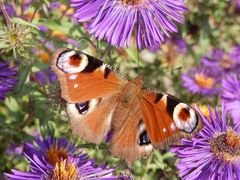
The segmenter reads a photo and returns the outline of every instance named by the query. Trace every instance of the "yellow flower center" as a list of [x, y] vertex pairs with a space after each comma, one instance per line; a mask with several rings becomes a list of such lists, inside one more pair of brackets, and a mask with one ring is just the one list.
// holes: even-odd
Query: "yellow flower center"
[[141, 2], [143, 0], [120, 0], [124, 3], [130, 5], [135, 5]]
[[196, 110], [197, 108], [198, 107], [203, 115], [207, 117], [208, 121], [210, 118], [210, 113], [209, 108], [205, 105], [201, 105], [193, 104], [193, 106]]
[[33, 13], [34, 12], [28, 12], [30, 13], [25, 13], [23, 16], [23, 18], [27, 20], [31, 20], [31, 19], [33, 16], [34, 15], [34, 19], [37, 20], [38, 20], [42, 17], [41, 16], [38, 12], [36, 14], [35, 12], [35, 16]]
[[60, 147], [59, 149], [56, 145], [52, 145], [46, 153], [46, 159], [50, 164], [55, 165], [57, 163], [61, 162], [61, 161], [66, 159], [68, 158], [68, 154], [66, 148]]
[[45, 62], [49, 62], [50, 58], [50, 53], [46, 51], [42, 50], [40, 50], [40, 51], [37, 55], [41, 60]]
[[202, 74], [195, 74], [194, 79], [195, 77], [195, 82], [201, 87], [206, 89], [210, 89], [213, 88], [215, 82], [213, 78], [207, 77]]
[[54, 30], [52, 33], [52, 36], [57, 38], [61, 40], [66, 40], [68, 38], [67, 35], [66, 35], [62, 32]]
[[237, 135], [230, 127], [225, 134], [221, 134], [219, 135], [215, 138], [210, 141], [210, 144], [212, 148], [213, 153], [220, 159], [221, 159], [229, 163], [240, 162], [240, 135]]
[[54, 180], [77, 180], [79, 179], [78, 174], [78, 169], [74, 163], [73, 162], [69, 162], [67, 165], [66, 160], [64, 160], [62, 161], [58, 163], [57, 162], [53, 171], [53, 175], [51, 179]]
[[16, 44], [18, 40], [18, 36], [19, 37], [17, 33], [18, 32], [13, 32], [15, 31], [9, 33], [9, 39], [11, 43], [12, 41], [12, 44]]
[[68, 8], [66, 5], [62, 4], [60, 6], [60, 11], [65, 13], [67, 15], [72, 15], [74, 11], [74, 9], [72, 8]]

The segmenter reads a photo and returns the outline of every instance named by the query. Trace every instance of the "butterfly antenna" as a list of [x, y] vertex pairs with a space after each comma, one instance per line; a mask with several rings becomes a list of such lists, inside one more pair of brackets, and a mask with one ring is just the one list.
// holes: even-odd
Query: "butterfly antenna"
[[176, 71], [181, 71], [182, 67], [181, 65], [180, 67], [178, 67], [165, 71], [167, 73], [172, 72], [178, 70]]
[[111, 49], [111, 46], [109, 44], [103, 52], [100, 58], [102, 60], [104, 60], [104, 58], [108, 53]]

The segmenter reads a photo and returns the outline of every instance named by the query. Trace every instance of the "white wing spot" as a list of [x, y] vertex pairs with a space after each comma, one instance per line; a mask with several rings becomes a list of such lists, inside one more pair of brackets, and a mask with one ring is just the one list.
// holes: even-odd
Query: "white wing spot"
[[70, 81], [71, 80], [75, 80], [76, 79], [78, 75], [77, 74], [73, 74], [69, 76]]
[[74, 88], [77, 88], [79, 85], [78, 84], [74, 84]]
[[167, 131], [166, 128], [163, 128], [163, 132], [166, 132]]
[[172, 122], [170, 126], [170, 129], [173, 131], [177, 130], [176, 129], [176, 127], [174, 123]]

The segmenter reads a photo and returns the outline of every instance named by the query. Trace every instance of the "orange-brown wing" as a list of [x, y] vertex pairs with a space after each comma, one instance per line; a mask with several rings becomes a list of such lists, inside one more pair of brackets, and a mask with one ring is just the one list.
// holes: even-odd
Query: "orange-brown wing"
[[115, 94], [119, 89], [126, 81], [117, 76], [115, 72], [111, 71], [109, 67], [108, 67], [101, 61], [93, 57], [78, 51], [67, 49], [61, 49], [55, 53], [51, 66], [54, 72], [56, 73], [61, 85], [62, 93], [63, 98], [70, 103], [77, 103], [86, 101], [91, 99], [100, 98], [106, 96], [110, 96]]
[[[114, 111], [113, 117], [112, 136], [110, 140], [109, 150], [113, 155], [114, 156], [125, 160], [128, 164], [132, 164], [135, 160], [142, 158], [143, 156], [147, 156], [150, 155], [153, 150], [153, 147], [150, 141], [146, 132], [145, 126], [142, 119], [143, 118], [140, 112], [140, 104], [135, 104], [135, 106], [131, 107], [126, 107], [125, 111], [121, 111], [124, 109], [118, 110], [117, 108], [115, 112]], [[127, 116], [124, 116], [123, 112], [127, 114]], [[124, 117], [125, 121], [120, 120]]]
[[196, 110], [191, 107], [175, 97], [164, 93], [157, 93], [145, 90], [142, 90], [141, 98], [140, 102], [141, 110], [148, 135], [154, 147], [159, 147], [163, 148], [166, 146], [183, 137], [188, 137], [197, 132], [201, 129], [202, 123], [201, 119]]
[[69, 117], [71, 126], [73, 133], [85, 140], [92, 143], [99, 144], [103, 141], [104, 138], [110, 130], [111, 129], [111, 125], [113, 113], [116, 107], [115, 98], [114, 96], [108, 96], [110, 97], [106, 97], [97, 99], [93, 99], [85, 102], [77, 103], [68, 103], [67, 106], [67, 113]]

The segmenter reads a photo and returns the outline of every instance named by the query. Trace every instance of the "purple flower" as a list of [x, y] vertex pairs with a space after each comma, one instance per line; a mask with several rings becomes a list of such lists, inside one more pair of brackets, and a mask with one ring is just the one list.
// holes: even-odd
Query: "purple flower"
[[14, 77], [16, 75], [16, 71], [15, 68], [13, 68], [9, 67], [9, 64], [4, 62], [0, 62], [0, 70], [1, 68], [0, 73], [0, 100], [4, 100], [5, 98], [5, 94], [13, 89], [14, 86], [16, 85], [17, 81]]
[[53, 73], [49, 67], [41, 71], [36, 72], [34, 76], [37, 82], [42, 86], [44, 85], [53, 83], [56, 79], [56, 77], [55, 73]]
[[187, 49], [187, 44], [185, 40], [180, 38], [174, 37], [172, 41], [173, 41], [173, 42], [177, 48], [177, 50], [178, 52], [183, 54], [186, 53]]
[[239, 122], [240, 124], [240, 81], [237, 75], [236, 74], [230, 75], [232, 74], [228, 75], [227, 75], [225, 79], [222, 82], [222, 88], [223, 92], [222, 95], [222, 99], [225, 105], [226, 109], [233, 118], [233, 119], [235, 123]]
[[225, 53], [223, 49], [219, 48], [214, 49], [213, 51], [209, 52], [209, 54], [208, 55], [203, 57], [202, 60], [203, 65], [208, 66], [214, 68], [222, 69], [221, 63], [220, 63], [223, 58]]
[[25, 12], [32, 4], [33, 3], [32, 0], [26, 0], [22, 1], [22, 7]]
[[38, 25], [38, 29], [44, 33], [47, 33], [49, 29], [45, 26], [43, 25]]
[[69, 38], [65, 40], [67, 41], [67, 42], [77, 48], [81, 48], [80, 47], [78, 43], [75, 39]]
[[230, 0], [230, 3], [234, 6], [235, 6], [236, 11], [239, 12], [240, 10], [240, 0]]
[[23, 146], [22, 145], [18, 146], [13, 144], [11, 144], [9, 148], [5, 151], [6, 154], [13, 155], [18, 155], [22, 154], [23, 148]]
[[61, 3], [59, 2], [52, 2], [49, 4], [49, 8], [52, 9], [59, 9], [61, 7]]
[[[16, 14], [16, 7], [12, 4], [6, 4], [5, 7], [6, 11], [10, 17], [14, 17]], [[2, 15], [2, 11], [0, 8], [0, 12]]]
[[25, 157], [30, 161], [30, 172], [23, 172], [16, 170], [12, 170], [12, 174], [8, 173], [4, 173], [10, 180], [29, 179], [73, 179], [71, 180], [80, 179], [119, 179], [119, 177], [113, 175], [116, 169], [112, 168], [107, 168], [105, 164], [98, 166], [95, 165], [95, 159], [89, 160], [86, 154], [80, 154], [74, 145], [70, 143], [64, 138], [60, 139], [56, 139], [49, 137], [45, 140], [39, 139], [35, 142], [36, 146], [32, 143], [25, 144], [24, 153]]
[[136, 44], [138, 49], [143, 49], [143, 48], [156, 46], [165, 40], [165, 36], [170, 37], [170, 33], [174, 33], [178, 32], [178, 28], [173, 22], [183, 23], [183, 13], [187, 11], [183, 0], [146, 0], [142, 1], [138, 0], [90, 0], [89, 1], [83, 0], [70, 0], [71, 6], [76, 9], [74, 17], [78, 22], [87, 22], [86, 27], [92, 35], [93, 32], [97, 39], [106, 39], [110, 44], [119, 46], [120, 47], [124, 46], [129, 47], [132, 34], [135, 34]]
[[230, 53], [225, 53], [224, 50], [219, 48], [215, 49], [211, 52], [210, 52], [208, 56], [204, 56], [202, 59], [202, 63], [206, 66], [213, 68], [215, 72], [217, 70], [222, 72], [222, 74], [225, 74], [226, 72], [239, 70], [240, 68], [240, 46], [235, 46], [231, 51]]
[[198, 133], [190, 140], [182, 139], [182, 145], [174, 145], [171, 150], [180, 159], [177, 167], [180, 171], [179, 176], [183, 179], [203, 179], [207, 180], [214, 179], [222, 180], [227, 179], [239, 179], [240, 175], [240, 126], [234, 125], [235, 126], [230, 126], [226, 119], [226, 115], [224, 107], [222, 105], [222, 115], [216, 110], [214, 111], [209, 107], [210, 117], [208, 118], [200, 111], [204, 124], [204, 128]]
[[194, 93], [199, 93], [203, 95], [209, 95], [216, 94], [220, 91], [219, 84], [221, 80], [221, 75], [218, 71], [214, 71], [210, 68], [203, 68], [197, 67], [182, 75], [181, 78], [183, 83], [182, 85], [191, 92]]
[[236, 64], [240, 65], [240, 45], [237, 45], [232, 48], [230, 54], [229, 52], [229, 56], [235, 63]]

